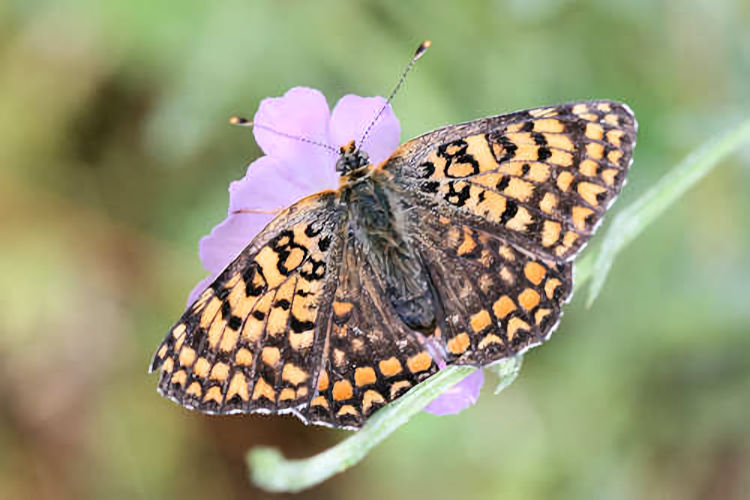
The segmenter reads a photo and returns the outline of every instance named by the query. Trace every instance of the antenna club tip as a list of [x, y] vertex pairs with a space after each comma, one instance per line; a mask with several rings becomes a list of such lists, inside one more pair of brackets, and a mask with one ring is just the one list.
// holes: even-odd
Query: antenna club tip
[[427, 49], [431, 47], [432, 43], [430, 40], [424, 40], [420, 45], [416, 51], [414, 57], [415, 62], [418, 59], [425, 53]]
[[240, 126], [250, 124], [250, 121], [244, 118], [237, 116], [234, 116], [230, 117], [229, 122], [232, 125], [238, 125]]

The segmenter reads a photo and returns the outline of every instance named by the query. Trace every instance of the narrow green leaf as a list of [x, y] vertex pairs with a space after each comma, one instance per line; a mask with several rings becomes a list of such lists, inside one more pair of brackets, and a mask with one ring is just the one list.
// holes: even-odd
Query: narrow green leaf
[[709, 173], [724, 158], [750, 139], [750, 120], [746, 120], [738, 126], [726, 133], [707, 142], [665, 175], [650, 189], [630, 205], [617, 214], [608, 228], [590, 273], [592, 278], [587, 299], [587, 306], [591, 305], [600, 292], [609, 271], [618, 253], [644, 230], [648, 225], [674, 203], [689, 189]]

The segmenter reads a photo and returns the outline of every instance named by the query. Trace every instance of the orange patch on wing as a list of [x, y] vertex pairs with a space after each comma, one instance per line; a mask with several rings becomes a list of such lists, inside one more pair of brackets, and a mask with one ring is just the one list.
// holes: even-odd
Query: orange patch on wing
[[403, 389], [411, 387], [412, 384], [406, 380], [402, 380], [393, 383], [390, 388], [390, 399], [392, 400], [396, 398], [400, 394]]
[[525, 265], [524, 269], [524, 273], [526, 277], [529, 281], [535, 285], [539, 285], [544, 278], [546, 274], [546, 270], [544, 266], [534, 261], [530, 261]]
[[276, 347], [264, 347], [261, 356], [263, 362], [271, 367], [275, 367], [279, 361], [280, 357], [280, 350]]
[[540, 301], [540, 297], [539, 293], [529, 287], [519, 294], [518, 299], [519, 304], [526, 310], [529, 311], [538, 305]]
[[240, 397], [244, 401], [248, 401], [249, 399], [248, 383], [244, 375], [240, 372], [235, 372], [230, 382], [227, 390], [227, 394], [226, 399], [229, 400], [236, 395]]
[[191, 383], [186, 392], [189, 395], [196, 397], [200, 397], [202, 393], [202, 388], [200, 384], [196, 381], [195, 381]]
[[552, 311], [551, 309], [546, 309], [540, 308], [535, 314], [534, 318], [536, 325], [540, 325], [544, 318], [549, 315]]
[[551, 278], [546, 281], [544, 286], [545, 294], [549, 300], [553, 299], [555, 290], [562, 284], [561, 281], [555, 278]]
[[470, 136], [465, 139], [468, 146], [467, 150], [468, 154], [472, 155], [477, 162], [479, 166], [480, 171], [484, 171], [491, 170], [497, 167], [497, 162], [493, 156], [484, 134], [480, 134], [478, 135]]
[[502, 295], [498, 300], [494, 302], [493, 307], [493, 312], [498, 319], [502, 319], [506, 317], [509, 313], [516, 309], [516, 305], [510, 297], [506, 295]]
[[507, 333], [509, 341], [513, 339], [518, 331], [519, 330], [529, 330], [531, 326], [520, 318], [516, 317], [512, 317], [508, 322]]
[[577, 186], [577, 191], [581, 196], [589, 205], [593, 206], [597, 206], [599, 203], [597, 196], [602, 193], [606, 192], [606, 188], [589, 182], [579, 182]]
[[340, 380], [334, 383], [332, 392], [333, 398], [337, 401], [341, 401], [350, 399], [353, 395], [353, 390], [352, 386], [350, 382], [346, 380]]
[[614, 129], [608, 131], [606, 135], [606, 140], [615, 146], [620, 147], [621, 145], [621, 139], [625, 133], [621, 130]]
[[432, 359], [429, 354], [425, 351], [423, 351], [407, 359], [407, 365], [409, 369], [412, 373], [416, 373], [424, 371], [429, 369], [432, 364]]
[[215, 380], [223, 382], [227, 379], [229, 372], [229, 366], [225, 363], [221, 362], [217, 362], [211, 370], [210, 377], [211, 380]]
[[567, 135], [561, 134], [545, 134], [548, 146], [553, 148], [557, 148], [569, 151], [573, 151], [574, 147], [573, 143]]
[[222, 402], [222, 394], [221, 390], [219, 386], [212, 386], [207, 390], [205, 395], [203, 399], [203, 402], [213, 401], [220, 405]]
[[561, 230], [561, 224], [554, 221], [546, 220], [543, 225], [541, 242], [544, 247], [550, 246], [557, 242], [559, 238]]
[[598, 160], [603, 159], [604, 150], [604, 146], [599, 143], [588, 143], [586, 146], [586, 152], [587, 156], [593, 159]]
[[314, 330], [310, 330], [300, 333], [289, 332], [289, 341], [292, 348], [296, 351], [310, 347], [312, 345], [314, 338]]
[[470, 324], [474, 332], [478, 333], [491, 324], [491, 318], [489, 312], [486, 310], [482, 310], [477, 313], [471, 316], [470, 320]]
[[596, 162], [590, 159], [586, 159], [581, 162], [579, 166], [579, 170], [583, 175], [591, 177], [596, 177], [599, 166]]
[[186, 383], [187, 377], [187, 373], [183, 370], [179, 370], [172, 375], [171, 379], [171, 383], [177, 385], [183, 385]]
[[296, 396], [294, 389], [288, 388], [289, 387], [282, 389], [280, 393], [279, 394], [279, 401], [285, 401], [294, 400]]
[[586, 126], [585, 133], [586, 137], [591, 140], [602, 140], [604, 133], [604, 129], [600, 124], [596, 123], [588, 123]]
[[390, 357], [390, 358], [380, 361], [378, 365], [380, 371], [384, 376], [388, 377], [393, 376], [401, 372], [403, 368], [399, 360], [395, 357]]
[[503, 339], [498, 336], [494, 334], [488, 334], [481, 340], [478, 347], [481, 349], [485, 349], [488, 346], [492, 344], [504, 344]]
[[356, 368], [355, 373], [355, 384], [359, 387], [372, 384], [377, 381], [377, 377], [375, 372], [373, 368], [368, 366]]
[[470, 234], [466, 234], [463, 241], [457, 250], [458, 255], [465, 255], [473, 251], [477, 247], [477, 243]]
[[200, 322], [200, 327], [207, 328], [212, 323], [222, 304], [221, 300], [214, 296], [208, 303], [203, 311], [201, 315]]
[[235, 361], [237, 365], [244, 366], [251, 366], [253, 361], [253, 356], [252, 352], [248, 349], [243, 347], [238, 350], [235, 355]]
[[518, 207], [517, 211], [514, 217], [509, 220], [506, 224], [506, 227], [515, 231], [521, 232], [525, 232], [528, 225], [533, 222], [533, 218], [529, 212], [525, 207]]
[[208, 362], [206, 358], [200, 357], [195, 363], [193, 369], [193, 373], [197, 376], [201, 378], [206, 378], [209, 372], [211, 366], [209, 362]]
[[546, 192], [543, 197], [539, 204], [540, 209], [544, 212], [548, 214], [552, 214], [556, 208], [558, 199], [553, 193]]
[[385, 404], [385, 398], [378, 392], [371, 389], [366, 391], [363, 397], [362, 405], [364, 413], [368, 414], [373, 404]]
[[466, 332], [462, 332], [450, 339], [447, 343], [447, 350], [451, 353], [455, 355], [459, 355], [465, 352], [469, 348], [470, 344], [470, 340], [468, 335]]
[[315, 396], [311, 401], [311, 406], [321, 406], [327, 409], [329, 408], [329, 406], [328, 402], [324, 396]]
[[604, 170], [601, 174], [602, 178], [607, 185], [611, 186], [615, 185], [616, 177], [620, 171], [617, 169], [611, 168]]
[[560, 166], [565, 167], [569, 167], [573, 165], [573, 156], [570, 152], [563, 151], [556, 149], [551, 149], [551, 156], [546, 160], [551, 164]]
[[233, 330], [227, 327], [224, 331], [220, 342], [219, 347], [222, 351], [227, 352], [231, 352], [235, 347], [240, 334], [238, 330]]
[[563, 171], [558, 175], [556, 185], [557, 183], [558, 188], [564, 192], [567, 192], [574, 178], [573, 174], [567, 171]]
[[580, 206], [574, 206], [571, 211], [572, 219], [575, 226], [579, 230], [585, 230], [587, 225], [586, 218], [594, 212], [592, 209], [586, 207]]
[[168, 348], [166, 344], [162, 344], [157, 353], [157, 356], [161, 359], [163, 359], [165, 356], [168, 350]]
[[322, 371], [321, 371], [318, 377], [317, 389], [320, 391], [325, 391], [328, 387], [329, 383], [329, 379], [328, 372], [324, 370]]
[[543, 119], [534, 121], [534, 131], [543, 132], [560, 133], [564, 131], [564, 124], [560, 120], [554, 119]]
[[286, 363], [283, 368], [282, 373], [282, 380], [286, 381], [296, 386], [304, 382], [308, 379], [308, 373], [302, 369], [295, 365], [291, 363]]
[[353, 308], [353, 304], [348, 302], [334, 301], [333, 304], [333, 310], [334, 314], [338, 317], [343, 317], [350, 313]]
[[533, 193], [533, 184], [514, 177], [509, 180], [508, 186], [504, 189], [503, 194], [507, 195], [524, 202], [528, 200]]
[[171, 358], [167, 358], [163, 363], [161, 370], [166, 373], [171, 373], [174, 368], [174, 360]]
[[263, 397], [267, 399], [272, 402], [276, 401], [275, 400], [276, 393], [274, 389], [263, 377], [259, 377], [255, 384], [253, 391], [252, 398], [253, 400], [257, 400]]
[[181, 366], [191, 366], [195, 360], [196, 356], [195, 350], [184, 345], [180, 352], [179, 357], [179, 362]]

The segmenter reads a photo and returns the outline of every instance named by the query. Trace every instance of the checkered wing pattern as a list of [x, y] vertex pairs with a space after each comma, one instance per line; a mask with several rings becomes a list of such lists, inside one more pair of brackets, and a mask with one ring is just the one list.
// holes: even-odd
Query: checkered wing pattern
[[430, 206], [457, 223], [466, 222], [485, 230], [517, 248], [556, 261], [572, 259], [589, 239], [623, 186], [631, 162], [636, 133], [636, 124], [633, 114], [624, 104], [608, 101], [591, 101], [529, 110], [446, 127], [424, 135], [401, 146], [382, 169], [393, 175], [394, 181], [415, 195], [415, 204]]
[[344, 215], [338, 209], [338, 199], [335, 192], [325, 192], [305, 199], [290, 207], [261, 232], [184, 314], [170, 330], [153, 359], [151, 371], [160, 370], [159, 390], [162, 394], [187, 407], [208, 413], [297, 412], [306, 407], [314, 396], [320, 361], [326, 341], [325, 333], [331, 302], [328, 298], [335, 289], [341, 249], [335, 236]]

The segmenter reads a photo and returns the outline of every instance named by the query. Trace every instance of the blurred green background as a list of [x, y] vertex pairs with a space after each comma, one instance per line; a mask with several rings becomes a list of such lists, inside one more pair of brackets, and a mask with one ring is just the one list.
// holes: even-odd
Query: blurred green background
[[[271, 496], [249, 486], [243, 459], [246, 449], [259, 444], [279, 446], [287, 455], [302, 457], [329, 447], [348, 433], [304, 426], [291, 417], [207, 417], [187, 411], [159, 397], [146, 366], [158, 342], [183, 309], [188, 291], [203, 275], [196, 242], [226, 215], [228, 183], [242, 176], [248, 163], [261, 154], [248, 131], [227, 125], [230, 114], [253, 114], [259, 100], [300, 84], [322, 89], [332, 105], [343, 94], [386, 95], [417, 44], [428, 37], [434, 44], [394, 103], [406, 139], [441, 125], [529, 107], [588, 98], [612, 98], [630, 103], [641, 125], [630, 181], [614, 211], [631, 201], [700, 143], [738, 123], [750, 111], [750, 2], [695, 0], [604, 2], [565, 0], [492, 0], [469, 2], [188, 0], [46, 1], [4, 0], [0, 5], [0, 271], [4, 285], [0, 301], [0, 498], [262, 498]], [[580, 293], [567, 308], [563, 323], [551, 342], [529, 353], [518, 381], [496, 398], [489, 382], [478, 405], [455, 417], [417, 416], [357, 467], [300, 496], [312, 498], [749, 499], [750, 495], [750, 157], [746, 150], [723, 163], [620, 256], [599, 300], [587, 311]]]

